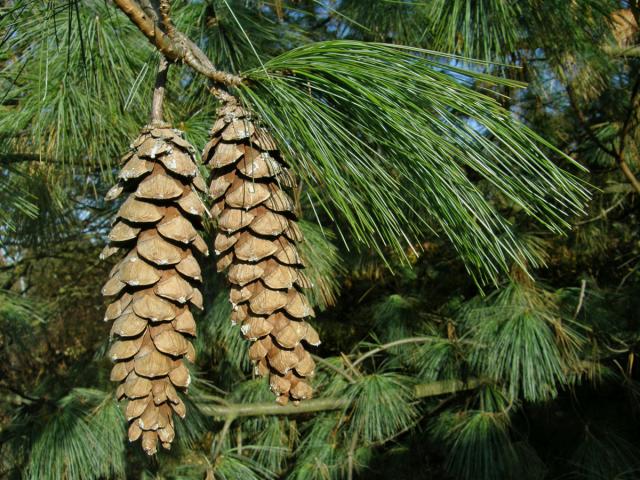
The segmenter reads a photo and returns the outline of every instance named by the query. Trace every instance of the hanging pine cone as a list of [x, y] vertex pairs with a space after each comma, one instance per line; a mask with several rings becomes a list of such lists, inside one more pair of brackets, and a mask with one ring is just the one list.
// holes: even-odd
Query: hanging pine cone
[[246, 110], [231, 101], [221, 108], [218, 118], [211, 131], [212, 139], [205, 148], [202, 159], [213, 171], [210, 193], [215, 203], [211, 213], [218, 222], [219, 231], [215, 240], [218, 272], [228, 268], [228, 278], [231, 284], [230, 300], [233, 306], [232, 321], [240, 324], [243, 335], [253, 342], [249, 354], [260, 376], [270, 373], [270, 386], [280, 404], [286, 404], [289, 399], [296, 401], [312, 397], [312, 390], [306, 379], [313, 374], [315, 364], [302, 342], [317, 346], [320, 342], [317, 332], [304, 320], [315, 314], [301, 288], [310, 288], [309, 281], [302, 271], [303, 265], [296, 246], [303, 238], [294, 213], [294, 203], [283, 189], [294, 187], [294, 179], [288, 171], [272, 137], [264, 129], [257, 127]]
[[201, 272], [194, 253], [208, 254], [207, 246], [197, 231], [205, 208], [196, 191], [206, 189], [194, 160], [193, 148], [184, 140], [181, 132], [165, 126], [153, 126], [144, 129], [124, 159], [118, 182], [108, 193], [106, 198], [111, 201], [123, 192], [130, 194], [119, 210], [109, 237], [110, 243], [102, 256], [106, 256], [120, 249], [127, 251], [124, 257], [114, 268], [101, 293], [115, 299], [106, 310], [105, 320], [113, 321], [112, 335], [117, 337], [110, 350], [110, 357], [115, 363], [110, 378], [119, 383], [117, 399], [127, 401], [126, 416], [130, 424], [128, 434], [130, 442], [142, 437], [142, 448], [150, 455], [156, 453], [158, 440], [168, 450], [174, 437], [173, 412], [184, 418], [186, 409], [176, 390], [186, 391], [190, 382], [189, 371], [183, 359], [193, 362], [195, 354], [191, 339], [197, 333], [191, 307], [203, 308], [203, 297], [197, 287], [201, 280]]

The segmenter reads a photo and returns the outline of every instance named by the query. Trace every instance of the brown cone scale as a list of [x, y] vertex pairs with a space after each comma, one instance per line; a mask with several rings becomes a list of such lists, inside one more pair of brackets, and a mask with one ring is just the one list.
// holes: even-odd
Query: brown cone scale
[[214, 203], [211, 213], [218, 223], [219, 232], [215, 240], [218, 271], [227, 270], [231, 289], [230, 299], [233, 306], [232, 322], [240, 324], [243, 335], [253, 343], [248, 353], [259, 375], [270, 374], [270, 386], [279, 403], [296, 402], [313, 396], [308, 379], [312, 375], [315, 365], [304, 344], [318, 346], [320, 340], [315, 330], [305, 320], [315, 315], [302, 289], [310, 286], [302, 271], [303, 267], [296, 244], [302, 237], [294, 211], [294, 203], [285, 190], [293, 185], [293, 180], [271, 135], [254, 122], [250, 113], [234, 102], [230, 102], [221, 108], [211, 132], [212, 138], [204, 150], [203, 161], [213, 172], [209, 191]]
[[150, 455], [156, 453], [159, 444], [168, 449], [175, 437], [174, 414], [184, 418], [186, 408], [176, 391], [186, 391], [191, 379], [184, 360], [194, 361], [194, 352], [191, 340], [197, 332], [191, 311], [194, 307], [202, 308], [202, 296], [198, 288], [201, 280], [196, 252], [207, 253], [207, 246], [198, 233], [204, 208], [198, 194], [204, 184], [198, 172], [193, 149], [183, 138], [181, 132], [164, 126], [151, 126], [144, 129], [124, 158], [118, 184], [108, 192], [107, 201], [128, 194], [118, 212], [109, 236], [110, 244], [105, 250], [106, 255], [120, 249], [127, 254], [112, 270], [103, 290], [105, 296], [112, 297], [104, 319], [113, 322], [111, 333], [114, 338], [109, 354], [115, 363], [110, 378], [121, 385], [117, 389], [117, 398], [126, 402], [125, 415], [130, 423], [128, 434], [130, 442], [140, 439], [144, 451]]

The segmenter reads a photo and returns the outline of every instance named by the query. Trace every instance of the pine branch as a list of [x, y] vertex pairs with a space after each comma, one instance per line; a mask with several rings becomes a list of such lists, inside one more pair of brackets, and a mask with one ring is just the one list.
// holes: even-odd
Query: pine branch
[[224, 441], [229, 431], [229, 429], [235, 418], [236, 417], [232, 415], [227, 415], [226, 419], [222, 429], [219, 434], [212, 456], [213, 459], [216, 459], [219, 455], [221, 451], [224, 444]]
[[161, 57], [157, 74], [156, 79], [152, 103], [151, 116], [151, 120], [152, 124], [163, 122], [163, 107], [165, 92], [165, 87], [167, 79], [169, 64], [165, 57]]
[[164, 32], [159, 28], [159, 20], [151, 18], [135, 0], [114, 0], [115, 4], [120, 8], [148, 39], [168, 60], [176, 62], [180, 61], [187, 64], [196, 71], [217, 83], [229, 86], [236, 86], [242, 84], [243, 78], [226, 72], [218, 71], [198, 46], [175, 28], [171, 28], [172, 36]]
[[623, 47], [616, 46], [604, 47], [604, 51], [610, 55], [616, 57], [640, 57], [640, 45], [635, 45], [631, 46], [627, 46]]
[[637, 193], [640, 193], [640, 182], [624, 160], [620, 160], [618, 163], [624, 175]]
[[606, 219], [609, 213], [616, 209], [626, 201], [628, 196], [628, 193], [621, 197], [618, 201], [607, 209], [603, 209], [597, 216], [575, 223], [575, 226], [579, 226], [595, 222], [602, 219]]
[[[567, 85], [566, 89], [571, 106], [574, 111], [581, 126], [591, 140], [603, 151], [614, 158], [622, 172], [636, 192], [640, 193], [640, 183], [625, 161], [623, 156], [624, 152], [624, 146], [618, 151], [611, 147], [606, 146], [597, 136], [590, 127], [584, 113], [579, 107], [571, 86]], [[631, 99], [630, 116], [633, 111], [635, 99], [638, 92], [638, 82], [637, 82]], [[628, 123], [625, 120], [625, 126], [622, 131], [620, 137], [622, 143], [627, 135]]]
[[0, 156], [0, 163], [3, 164], [8, 165], [12, 163], [33, 162], [43, 162], [48, 163], [53, 162], [53, 159], [47, 158], [37, 154], [27, 153], [2, 153]]
[[596, 146], [615, 159], [617, 155], [614, 149], [605, 145], [597, 136], [589, 126], [587, 119], [582, 110], [579, 106], [572, 87], [571, 85], [567, 85], [566, 88], [567, 95], [571, 106], [581, 126], [590, 139], [596, 144]]
[[51, 401], [45, 397], [36, 397], [28, 394], [22, 390], [15, 386], [9, 385], [3, 382], [0, 386], [0, 388], [5, 389], [15, 395], [21, 398], [22, 400], [20, 404], [24, 403], [28, 404], [41, 402], [44, 403], [51, 403]]
[[431, 337], [414, 337], [412, 338], [408, 338], [402, 339], [388, 343], [376, 348], [371, 350], [363, 355], [353, 362], [352, 366], [355, 367], [366, 359], [382, 351], [398, 346], [407, 344], [418, 343], [422, 343], [431, 341], [435, 340]]
[[348, 453], [348, 480], [353, 480], [354, 462], [354, 457], [355, 451], [357, 447], [359, 438], [358, 435], [353, 435], [350, 445]]
[[[273, 402], [228, 404], [222, 405], [205, 405], [200, 407], [201, 412], [214, 417], [229, 418], [278, 415], [293, 415], [343, 409], [348, 407], [350, 403], [347, 398], [320, 398], [303, 402], [298, 405], [291, 405], [282, 406]], [[473, 378], [466, 381], [456, 380], [446, 380], [417, 385], [413, 388], [415, 398], [427, 398], [464, 391], [473, 390], [486, 383], [486, 380]]]
[[640, 183], [629, 167], [624, 158], [624, 155], [626, 147], [626, 140], [632, 126], [635, 112], [636, 100], [640, 92], [640, 76], [635, 81], [631, 96], [629, 109], [620, 134], [620, 147], [618, 153], [618, 163], [625, 176], [637, 192], [640, 193]]

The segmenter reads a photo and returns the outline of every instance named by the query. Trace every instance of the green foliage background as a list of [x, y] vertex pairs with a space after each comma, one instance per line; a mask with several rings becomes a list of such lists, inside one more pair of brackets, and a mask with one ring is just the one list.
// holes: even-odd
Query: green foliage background
[[[301, 248], [315, 287], [311, 294], [323, 343], [317, 351], [315, 411], [261, 415], [273, 400], [265, 381], [254, 378], [240, 333], [230, 325], [227, 287], [209, 260], [205, 265], [205, 311], [199, 319], [194, 384], [186, 398], [189, 414], [178, 426], [175, 448], [150, 460], [125, 441], [125, 423], [108, 378], [108, 326], [101, 321], [105, 304], [98, 293], [111, 265], [98, 259], [115, 208], [101, 200], [117, 172], [118, 159], [147, 120], [158, 54], [130, 21], [109, 1], [5, 0], [0, 9], [0, 478], [51, 479], [341, 479], [631, 479], [640, 477], [639, 407], [640, 245], [639, 195], [621, 169], [623, 164], [640, 177], [640, 63], [638, 0], [446, 0], [213, 0], [172, 2], [174, 23], [206, 52], [218, 68], [245, 76], [248, 82], [234, 91], [273, 133], [302, 184], [297, 199], [306, 240]], [[205, 80], [181, 64], [170, 67], [166, 115], [201, 150], [218, 107]]]

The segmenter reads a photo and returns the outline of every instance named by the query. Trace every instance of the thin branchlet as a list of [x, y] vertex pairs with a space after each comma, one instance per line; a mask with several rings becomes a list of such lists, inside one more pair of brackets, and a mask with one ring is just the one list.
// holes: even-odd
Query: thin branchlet
[[159, 9], [162, 23], [165, 29], [169, 38], [174, 39], [176, 30], [170, 17], [171, 6], [169, 0], [160, 0], [160, 5]]
[[165, 93], [165, 88], [167, 79], [169, 64], [165, 57], [161, 57], [155, 83], [151, 113], [151, 124], [158, 124], [163, 123], [163, 108]]

